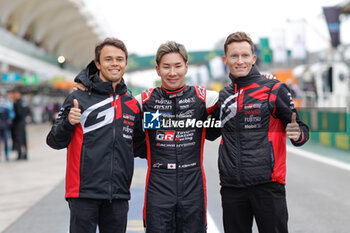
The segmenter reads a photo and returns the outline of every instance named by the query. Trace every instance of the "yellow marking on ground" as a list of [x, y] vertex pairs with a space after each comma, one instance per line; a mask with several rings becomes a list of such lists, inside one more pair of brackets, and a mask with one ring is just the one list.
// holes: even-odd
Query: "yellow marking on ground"
[[127, 231], [142, 231], [142, 232], [144, 231], [143, 222], [142, 220], [128, 220], [127, 227]]

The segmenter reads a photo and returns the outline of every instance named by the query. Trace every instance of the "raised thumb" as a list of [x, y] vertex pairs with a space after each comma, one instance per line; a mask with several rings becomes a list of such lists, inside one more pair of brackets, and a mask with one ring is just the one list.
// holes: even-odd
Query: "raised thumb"
[[296, 123], [296, 114], [297, 113], [293, 112], [291, 118], [291, 123]]
[[79, 108], [79, 104], [77, 99], [75, 99], [73, 100], [74, 108]]

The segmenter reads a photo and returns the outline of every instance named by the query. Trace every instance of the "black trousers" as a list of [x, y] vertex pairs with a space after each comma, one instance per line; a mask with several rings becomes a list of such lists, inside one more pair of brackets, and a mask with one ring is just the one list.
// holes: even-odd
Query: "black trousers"
[[99, 227], [99, 233], [125, 233], [127, 225], [128, 200], [123, 200], [115, 199], [111, 201], [107, 200], [92, 199], [78, 198], [68, 198], [67, 200], [69, 204], [70, 212], [70, 233], [96, 233], [97, 224]]
[[255, 218], [259, 232], [260, 233], [288, 233], [288, 229], [287, 225], [288, 219], [288, 215], [285, 192], [285, 186], [276, 182], [269, 183], [243, 188], [222, 187], [221, 190], [224, 229], [225, 233], [251, 233], [252, 231], [253, 218]]

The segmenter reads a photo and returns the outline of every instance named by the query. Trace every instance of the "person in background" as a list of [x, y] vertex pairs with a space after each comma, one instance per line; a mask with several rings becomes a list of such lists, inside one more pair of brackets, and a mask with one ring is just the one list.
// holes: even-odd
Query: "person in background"
[[217, 137], [222, 133], [222, 138], [219, 149], [219, 168], [223, 214], [223, 220], [225, 233], [251, 233], [253, 220], [255, 217], [259, 233], [288, 233], [287, 223], [288, 216], [285, 192], [286, 160], [286, 138], [289, 138], [293, 146], [302, 146], [309, 139], [309, 129], [299, 118], [288, 87], [277, 80], [270, 80], [262, 77], [255, 65], [254, 45], [250, 37], [245, 32], [235, 32], [228, 36], [224, 45], [224, 52], [223, 61], [230, 71], [229, 77], [232, 83], [220, 91], [219, 96], [218, 107], [212, 116], [221, 118], [222, 130], [218, 131]]
[[4, 152], [6, 161], [9, 161], [10, 148], [8, 144], [8, 140], [10, 135], [10, 129], [11, 121], [15, 116], [15, 114], [13, 110], [13, 103], [6, 98], [5, 96], [5, 92], [1, 90], [0, 95], [0, 141], [3, 141], [4, 147]]
[[25, 105], [22, 99], [22, 96], [21, 91], [18, 86], [12, 90], [9, 91], [9, 99], [13, 102], [14, 106], [15, 117], [12, 121], [11, 125], [12, 145], [14, 151], [17, 151], [17, 160], [27, 160], [28, 158], [27, 138], [26, 129], [26, 118], [29, 114], [29, 107]]

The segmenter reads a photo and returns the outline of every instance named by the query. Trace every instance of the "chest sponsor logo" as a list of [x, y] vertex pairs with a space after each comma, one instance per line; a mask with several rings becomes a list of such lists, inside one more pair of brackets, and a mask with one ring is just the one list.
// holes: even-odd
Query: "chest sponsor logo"
[[171, 105], [172, 104], [172, 100], [162, 99], [160, 100], [156, 99], [155, 102], [156, 104], [160, 104]]
[[255, 103], [253, 104], [249, 104], [244, 106], [244, 109], [260, 109], [262, 104], [260, 103]]
[[172, 105], [156, 105], [155, 104], [154, 109], [159, 110], [171, 110], [172, 109]]
[[189, 98], [179, 100], [179, 104], [187, 104], [195, 102], [195, 98], [193, 97]]
[[127, 120], [134, 121], [135, 120], [135, 116], [128, 114], [123, 114], [123, 118]]
[[174, 139], [175, 131], [159, 130], [157, 130], [156, 135], [156, 140], [161, 141], [174, 141]]

